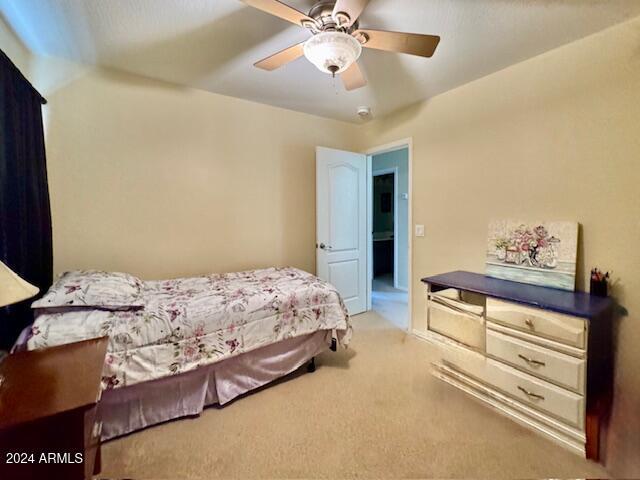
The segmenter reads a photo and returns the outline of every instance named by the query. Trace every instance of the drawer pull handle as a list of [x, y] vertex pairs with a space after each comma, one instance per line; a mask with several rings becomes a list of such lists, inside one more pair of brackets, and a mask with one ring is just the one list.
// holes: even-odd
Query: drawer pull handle
[[545, 362], [533, 359], [532, 359], [521, 354], [518, 354], [518, 357], [525, 361], [530, 365], [535, 366], [546, 366]]
[[534, 321], [529, 318], [528, 317], [525, 321], [525, 323], [529, 328], [533, 330], [535, 327], [533, 322]]
[[516, 387], [530, 398], [536, 399], [539, 400], [545, 400], [545, 397], [541, 395], [531, 392], [524, 388], [520, 386]]
[[94, 423], [92, 433], [92, 437], [95, 438], [99, 438], [101, 435], [102, 431], [102, 427], [103, 425], [101, 421], [99, 422]]

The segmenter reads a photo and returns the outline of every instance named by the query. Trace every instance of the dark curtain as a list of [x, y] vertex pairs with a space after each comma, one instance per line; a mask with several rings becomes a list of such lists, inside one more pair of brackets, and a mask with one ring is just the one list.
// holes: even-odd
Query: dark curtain
[[[41, 105], [46, 102], [0, 49], [0, 260], [21, 277], [40, 288], [41, 294], [47, 290], [52, 281], [52, 233]], [[8, 350], [24, 327], [32, 322], [31, 299], [0, 309], [0, 348]]]

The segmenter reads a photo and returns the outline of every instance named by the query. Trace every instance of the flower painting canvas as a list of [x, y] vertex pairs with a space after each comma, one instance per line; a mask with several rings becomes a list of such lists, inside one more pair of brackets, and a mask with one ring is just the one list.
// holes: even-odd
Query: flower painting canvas
[[567, 290], [574, 290], [577, 258], [578, 230], [578, 222], [528, 222], [503, 220], [490, 222], [486, 263], [486, 274], [492, 277]]

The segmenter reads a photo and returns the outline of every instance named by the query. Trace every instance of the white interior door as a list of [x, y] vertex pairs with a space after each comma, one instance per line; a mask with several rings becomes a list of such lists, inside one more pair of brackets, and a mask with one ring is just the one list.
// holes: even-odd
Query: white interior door
[[366, 191], [367, 187], [367, 162], [366, 155], [320, 147], [316, 148], [316, 207], [317, 229], [316, 247], [318, 276], [334, 285], [341, 295], [350, 314], [354, 315], [365, 311], [367, 306], [366, 296], [367, 260], [366, 234], [367, 228], [367, 219], [366, 215], [367, 203]]

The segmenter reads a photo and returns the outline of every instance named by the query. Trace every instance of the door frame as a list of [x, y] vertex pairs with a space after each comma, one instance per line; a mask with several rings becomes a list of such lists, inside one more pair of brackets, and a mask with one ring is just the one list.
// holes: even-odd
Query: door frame
[[[371, 203], [373, 193], [372, 156], [377, 155], [407, 148], [408, 152], [408, 249], [407, 255], [408, 262], [408, 314], [407, 331], [412, 332], [414, 328], [413, 315], [413, 305], [412, 301], [413, 293], [413, 203], [413, 137], [408, 137], [396, 141], [381, 145], [368, 149], [363, 152], [367, 157], [367, 231], [372, 232], [372, 207]], [[367, 310], [371, 310], [372, 276], [373, 257], [372, 252], [372, 235], [370, 232], [367, 236]]]
[[[372, 170], [372, 182], [374, 177], [391, 174], [395, 175], [394, 176], [393, 215], [394, 221], [393, 229], [394, 235], [394, 244], [393, 259], [394, 263], [393, 272], [393, 280], [394, 288], [398, 289], [398, 235], [398, 174], [399, 172], [397, 167], [394, 167], [377, 170]], [[367, 201], [368, 205], [370, 205], [372, 228], [367, 232], [372, 238], [373, 224], [373, 206], [372, 202], [373, 198], [373, 185], [372, 188], [372, 196]], [[372, 281], [373, 277], [373, 253], [371, 256], [372, 261], [371, 268], [367, 270], [370, 277], [367, 281]], [[371, 239], [371, 250], [373, 250], [373, 239]], [[367, 249], [369, 250], [369, 245], [367, 245]]]

